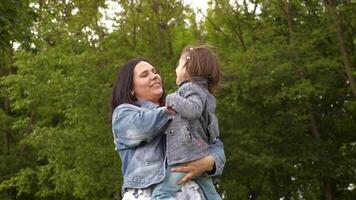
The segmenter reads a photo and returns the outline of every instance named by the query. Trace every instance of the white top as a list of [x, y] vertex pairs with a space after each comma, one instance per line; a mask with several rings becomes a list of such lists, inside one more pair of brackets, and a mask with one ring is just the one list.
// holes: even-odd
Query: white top
[[[182, 186], [181, 190], [178, 191], [176, 195], [176, 200], [205, 200], [203, 193], [201, 189], [198, 184], [192, 181], [188, 182]], [[128, 189], [124, 192], [122, 200], [152, 200], [151, 196], [152, 194], [152, 187], [148, 187], [150, 188], [138, 189]]]

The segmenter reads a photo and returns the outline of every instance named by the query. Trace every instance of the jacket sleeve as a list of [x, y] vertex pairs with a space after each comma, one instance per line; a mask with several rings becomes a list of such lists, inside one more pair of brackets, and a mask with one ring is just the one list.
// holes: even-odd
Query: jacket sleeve
[[207, 130], [209, 134], [209, 141], [210, 143], [214, 141], [216, 138], [220, 136], [219, 131], [219, 127], [218, 120], [216, 116], [217, 115], [211, 114], [209, 112], [208, 117], [208, 125]]
[[214, 157], [215, 161], [215, 171], [214, 171], [207, 173], [208, 175], [213, 177], [215, 176], [219, 176], [222, 174], [225, 164], [226, 160], [223, 143], [220, 139], [221, 138], [216, 138], [213, 142], [209, 144], [209, 149], [210, 155], [212, 155]]
[[171, 119], [170, 114], [166, 111], [165, 107], [161, 107], [155, 108], [151, 110], [144, 110], [132, 105], [123, 104], [116, 108], [113, 114], [112, 127], [115, 141], [117, 141], [123, 147], [115, 147], [118, 148], [133, 148], [138, 146], [143, 142], [148, 142], [158, 135], [163, 132], [166, 127]]
[[184, 92], [184, 96], [180, 96], [178, 92], [167, 95], [166, 100], [166, 105], [173, 108], [175, 111], [185, 118], [189, 119], [190, 120], [198, 119], [202, 114], [207, 96], [197, 87], [199, 86], [193, 86], [192, 84], [192, 87], [191, 87]]

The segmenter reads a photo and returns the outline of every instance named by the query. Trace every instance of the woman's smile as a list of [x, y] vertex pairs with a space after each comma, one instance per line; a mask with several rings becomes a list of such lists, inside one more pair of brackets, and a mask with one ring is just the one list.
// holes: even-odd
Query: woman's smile
[[150, 86], [153, 87], [158, 87], [156, 86], [160, 87], [161, 85], [162, 84], [158, 81], [154, 83]]

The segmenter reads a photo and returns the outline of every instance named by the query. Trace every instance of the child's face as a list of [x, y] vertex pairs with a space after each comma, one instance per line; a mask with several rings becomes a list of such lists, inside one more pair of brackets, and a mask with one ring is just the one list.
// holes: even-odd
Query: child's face
[[178, 85], [183, 81], [187, 79], [186, 69], [184, 67], [185, 62], [186, 64], [186, 59], [184, 55], [183, 54], [180, 58], [178, 65], [175, 71], [176, 71], [176, 84]]

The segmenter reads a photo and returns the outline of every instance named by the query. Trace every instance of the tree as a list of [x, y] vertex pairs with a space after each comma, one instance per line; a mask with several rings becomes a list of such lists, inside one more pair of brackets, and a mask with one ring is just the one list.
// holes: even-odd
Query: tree
[[[350, 163], [356, 162], [350, 155], [354, 154], [354, 120], [353, 99], [349, 94], [349, 88], [343, 77], [338, 74], [340, 65], [334, 38], [326, 22], [327, 16], [324, 6], [316, 1], [242, 1], [232, 4], [227, 1], [214, 1], [206, 18], [207, 39], [218, 46], [226, 74], [223, 88], [218, 95], [219, 103], [219, 118], [222, 125], [222, 135], [227, 147], [228, 162], [220, 186], [228, 199], [257, 199], [302, 198], [309, 199], [352, 198], [355, 192], [347, 188], [354, 182], [349, 173], [354, 168]], [[344, 156], [340, 156], [340, 151], [344, 152]], [[236, 177], [232, 183], [231, 177]]]

